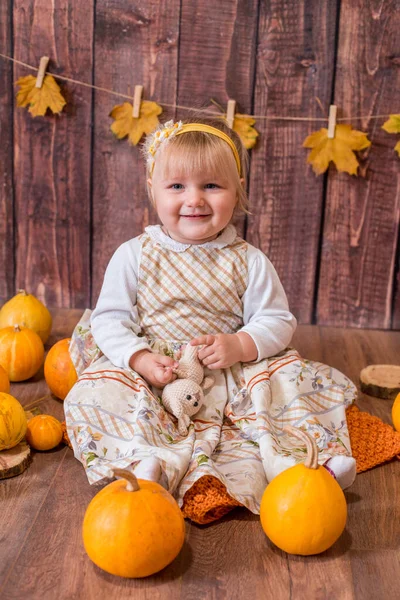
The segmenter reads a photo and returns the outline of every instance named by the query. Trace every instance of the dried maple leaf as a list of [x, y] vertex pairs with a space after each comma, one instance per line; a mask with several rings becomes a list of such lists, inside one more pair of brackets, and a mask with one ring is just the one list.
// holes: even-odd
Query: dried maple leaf
[[29, 111], [33, 117], [40, 116], [44, 116], [48, 108], [54, 113], [60, 113], [65, 105], [66, 102], [62, 95], [59, 87], [54, 78], [50, 75], [46, 75], [43, 80], [42, 88], [35, 88], [36, 81], [36, 77], [29, 75], [16, 80], [20, 88], [16, 96], [17, 102], [17, 106], [24, 107], [30, 105]]
[[254, 147], [257, 141], [257, 138], [259, 134], [253, 126], [255, 123], [255, 119], [249, 116], [241, 114], [235, 114], [233, 125], [233, 129], [240, 137], [244, 145], [248, 150]]
[[162, 107], [155, 102], [147, 101], [141, 101], [140, 107], [139, 118], [132, 117], [133, 108], [132, 104], [126, 102], [113, 108], [110, 115], [116, 121], [110, 126], [114, 134], [120, 139], [129, 136], [129, 140], [133, 145], [137, 145], [143, 134], [151, 133], [158, 126], [159, 122], [157, 117], [162, 111]]
[[358, 151], [368, 147], [372, 144], [367, 138], [366, 134], [357, 130], [353, 130], [350, 125], [341, 124], [336, 126], [335, 131], [335, 137], [331, 139], [327, 137], [328, 129], [324, 128], [309, 135], [303, 143], [303, 147], [313, 149], [308, 157], [307, 162], [312, 164], [313, 169], [316, 174], [321, 174], [326, 171], [331, 161], [334, 162], [338, 170], [346, 172], [352, 175], [357, 173], [357, 169], [359, 164], [353, 151]]
[[[382, 129], [389, 133], [400, 133], [400, 114], [392, 114], [394, 115], [390, 115], [389, 119], [383, 124]], [[399, 141], [394, 148], [394, 149], [399, 155], [400, 157], [400, 141]]]

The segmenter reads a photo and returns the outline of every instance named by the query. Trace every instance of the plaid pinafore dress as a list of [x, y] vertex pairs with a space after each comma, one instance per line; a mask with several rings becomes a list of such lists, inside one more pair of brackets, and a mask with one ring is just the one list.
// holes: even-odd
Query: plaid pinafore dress
[[[74, 331], [70, 350], [79, 378], [64, 402], [67, 431], [76, 457], [83, 465], [90, 484], [108, 479], [111, 468], [125, 468], [153, 455], [161, 461], [163, 474], [161, 482], [185, 509], [185, 499], [191, 498], [198, 482], [214, 483], [231, 501], [231, 506], [241, 505], [258, 514], [261, 498], [268, 481], [281, 471], [304, 459], [304, 449], [281, 431], [288, 424], [303, 428], [314, 436], [318, 444], [320, 465], [336, 454], [352, 455], [344, 410], [356, 398], [356, 387], [346, 376], [328, 365], [303, 359], [294, 348], [288, 348], [277, 355], [254, 363], [238, 363], [227, 369], [205, 370], [205, 374], [214, 377], [214, 385], [205, 393], [205, 403], [193, 419], [188, 435], [184, 437], [179, 434], [176, 419], [165, 410], [161, 401], [161, 390], [149, 385], [134, 370], [117, 367], [98, 350], [90, 330], [90, 310], [86, 310]], [[137, 291], [137, 310], [142, 334], [148, 339], [152, 350], [175, 358], [183, 346], [196, 336], [208, 333], [234, 333], [243, 326], [242, 298], [248, 282], [247, 243], [235, 234], [225, 247], [193, 245], [176, 250], [164, 245], [146, 231], [140, 238], [142, 244]]]

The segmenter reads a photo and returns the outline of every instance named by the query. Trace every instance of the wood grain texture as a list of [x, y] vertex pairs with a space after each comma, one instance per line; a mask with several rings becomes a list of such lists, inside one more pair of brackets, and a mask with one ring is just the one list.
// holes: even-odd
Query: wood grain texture
[[[13, 208], [13, 107], [14, 100], [13, 91], [12, 63], [0, 59], [0, 158], [0, 305], [14, 294], [15, 289], [14, 276], [14, 239]], [[5, 1], [0, 3], [0, 47], [3, 53], [12, 55], [12, 11], [11, 2]]]
[[[133, 3], [128, 0], [96, 0], [95, 66], [95, 85], [134, 95], [134, 85], [144, 85], [143, 100], [161, 99], [168, 103], [175, 104], [176, 94], [180, 0], [150, 0], [144, 3]], [[93, 283], [92, 304], [95, 304], [100, 290], [105, 269], [113, 253], [121, 243], [140, 234], [148, 224], [157, 222], [157, 218], [147, 198], [144, 163], [138, 146], [134, 147], [126, 140], [118, 140], [110, 130], [111, 120], [107, 116], [115, 105], [121, 104], [125, 101], [99, 92], [95, 96], [95, 139], [93, 171]], [[166, 110], [158, 117], [162, 120], [175, 116]]]
[[[14, 114], [15, 138], [15, 205], [18, 242], [16, 254], [17, 270], [16, 274], [17, 286], [27, 289], [48, 305], [84, 307], [89, 303], [90, 266], [89, 261], [90, 237], [90, 200], [89, 196], [91, 141], [90, 125], [91, 113], [91, 90], [69, 84], [61, 88], [69, 104], [59, 116], [51, 114], [33, 119], [26, 109], [16, 109]], [[58, 0], [48, 3], [37, 0], [14, 0], [14, 41], [16, 58], [37, 66], [42, 55], [50, 56], [49, 71], [90, 82], [92, 71], [93, 0], [82, 3], [78, 0]], [[15, 79], [33, 73], [19, 66], [15, 66]]]
[[[214, 0], [193, 0], [182, 4], [182, 9], [179, 51], [179, 76], [177, 98], [179, 105], [201, 108], [208, 107], [218, 110], [209, 100], [214, 99], [226, 111], [228, 99], [237, 100], [236, 112], [252, 114], [258, 13], [259, 0], [225, 0], [218, 2], [218, 10]], [[245, 214], [237, 214], [233, 221], [240, 235], [245, 236]], [[181, 110], [178, 115], [184, 119], [187, 115], [187, 111]]]
[[[369, 133], [374, 145], [361, 158], [360, 178], [337, 173], [333, 166], [325, 176], [316, 177], [306, 160], [309, 151], [301, 147], [306, 135], [323, 125], [317, 122], [308, 123], [258, 120], [256, 126], [261, 134], [256, 148], [252, 150], [249, 189], [252, 216], [234, 218], [240, 234], [264, 251], [273, 262], [287, 292], [290, 306], [300, 323], [400, 329], [400, 194], [399, 159], [393, 148], [398, 138], [381, 130], [384, 119], [370, 119], [373, 114], [395, 113], [399, 74], [399, 0], [384, 0], [380, 3], [358, 0], [307, 1], [223, 0], [217, 5], [209, 0], [149, 0], [133, 4], [127, 0], [53, 0], [3, 0], [0, 7], [0, 44], [2, 52], [36, 65], [43, 54], [50, 55], [49, 70], [132, 95], [136, 84], [144, 84], [144, 98], [197, 107], [207, 106], [212, 97], [225, 108], [228, 98], [234, 98], [240, 112], [265, 115], [326, 116], [333, 91], [342, 118], [365, 113], [366, 118], [352, 124]], [[145, 172], [139, 149], [113, 137], [109, 112], [125, 100], [69, 83], [60, 84], [68, 103], [61, 115], [32, 118], [26, 109], [15, 108], [14, 80], [32, 72], [0, 59], [0, 304], [13, 295], [18, 287], [26, 288], [51, 306], [86, 307], [96, 303], [107, 263], [118, 246], [159, 220], [147, 199], [144, 177]], [[184, 117], [187, 111], [165, 109], [160, 119]], [[321, 99], [326, 114], [319, 108], [315, 98]]]
[[[314, 289], [317, 265], [321, 215], [323, 200], [323, 178], [317, 179], [309, 167], [305, 166], [307, 154], [301, 146], [306, 136], [319, 127], [315, 122], [308, 123], [272, 120], [259, 122], [263, 132], [257, 147], [253, 152], [251, 167], [250, 199], [254, 215], [248, 219], [247, 241], [263, 250], [272, 261], [281, 279], [287, 293], [291, 310], [301, 323], [312, 323]], [[325, 117], [317, 103], [317, 97], [328, 110], [332, 87], [337, 2], [301, 1], [293, 0], [283, 3], [278, 0], [267, 2], [262, 0], [259, 23], [254, 113], [265, 115]]]
[[399, 58], [400, 52], [400, 6], [398, 0], [377, 3], [361, 0], [356, 3], [346, 0], [341, 2], [340, 27], [338, 34], [338, 60], [335, 87], [335, 102], [341, 109], [339, 116], [366, 115], [364, 119], [351, 123], [353, 127], [369, 133], [374, 145], [364, 152], [359, 171], [361, 177], [353, 178], [346, 174], [338, 174], [333, 167], [329, 173], [322, 247], [321, 268], [318, 297], [317, 320], [318, 324], [379, 328], [391, 328], [392, 301], [400, 218], [400, 182], [399, 159], [393, 150], [396, 136], [390, 135], [380, 128], [384, 121], [370, 119], [369, 115], [393, 112], [393, 102], [400, 84]]
[[[348, 520], [345, 532], [333, 547], [319, 556], [303, 557], [289, 556], [272, 545], [263, 534], [258, 517], [240, 507], [218, 522], [202, 527], [186, 521], [186, 542], [178, 558], [159, 574], [140, 580], [129, 580], [108, 575], [93, 564], [85, 554], [81, 537], [83, 515], [90, 500], [102, 486], [89, 486], [82, 466], [69, 448], [60, 447], [51, 452], [34, 453], [32, 465], [21, 476], [0, 483], [0, 528], [0, 597], [5, 600], [28, 598], [32, 600], [65, 600], [84, 598], [132, 598], [139, 600], [203, 598], [242, 600], [248, 599], [303, 600], [307, 598], [350, 600], [397, 600], [400, 571], [400, 491], [399, 487], [400, 461], [394, 460], [357, 476], [355, 483], [345, 494], [348, 504]], [[306, 358], [321, 361], [341, 370], [357, 384], [360, 370], [367, 364], [380, 362], [395, 363], [400, 353], [400, 337], [394, 332], [347, 329], [304, 325], [296, 331], [292, 344]], [[71, 333], [82, 311], [52, 310], [55, 325], [48, 346]], [[25, 405], [47, 392], [41, 374], [33, 381], [12, 385], [12, 391]], [[359, 394], [358, 407], [390, 423], [390, 402]], [[62, 419], [62, 402], [49, 395], [41, 405], [41, 409]]]

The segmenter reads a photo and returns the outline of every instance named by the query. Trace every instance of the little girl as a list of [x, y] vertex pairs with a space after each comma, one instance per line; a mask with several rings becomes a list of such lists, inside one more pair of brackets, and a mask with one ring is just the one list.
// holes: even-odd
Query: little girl
[[[355, 463], [351, 452], [344, 408], [355, 400], [356, 388], [346, 376], [325, 364], [303, 359], [290, 345], [297, 321], [290, 311], [284, 289], [272, 264], [262, 252], [239, 237], [231, 221], [235, 211], [247, 212], [246, 186], [247, 154], [238, 136], [220, 119], [194, 118], [188, 121], [167, 122], [147, 137], [143, 149], [146, 160], [148, 194], [162, 224], [147, 226], [142, 234], [122, 244], [110, 260], [95, 311], [86, 311], [75, 329], [70, 350], [79, 378], [64, 402], [67, 430], [76, 458], [83, 463], [90, 484], [110, 478], [110, 468], [132, 468], [138, 477], [156, 480], [174, 494], [185, 516], [202, 523], [213, 521], [235, 506], [243, 505], [256, 514], [267, 483], [280, 472], [304, 459], [304, 448], [282, 430], [287, 423], [303, 429], [315, 437], [319, 448], [319, 460], [345, 489], [355, 480]], [[163, 387], [176, 378], [174, 371], [186, 343], [198, 346], [198, 357], [214, 384], [205, 394], [205, 403], [194, 417], [187, 436], [179, 435], [176, 418], [166, 411], [160, 399]]]

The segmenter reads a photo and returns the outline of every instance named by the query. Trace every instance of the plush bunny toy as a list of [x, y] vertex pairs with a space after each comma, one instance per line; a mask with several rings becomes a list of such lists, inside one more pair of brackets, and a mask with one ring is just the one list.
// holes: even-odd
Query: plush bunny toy
[[162, 394], [162, 401], [166, 409], [178, 419], [178, 430], [181, 435], [187, 435], [190, 422], [190, 417], [197, 413], [204, 401], [204, 392], [212, 386], [214, 382], [214, 377], [204, 377], [204, 370], [197, 356], [198, 351], [198, 347], [187, 344], [183, 354], [179, 361], [179, 365], [175, 372], [178, 378], [164, 387]]

